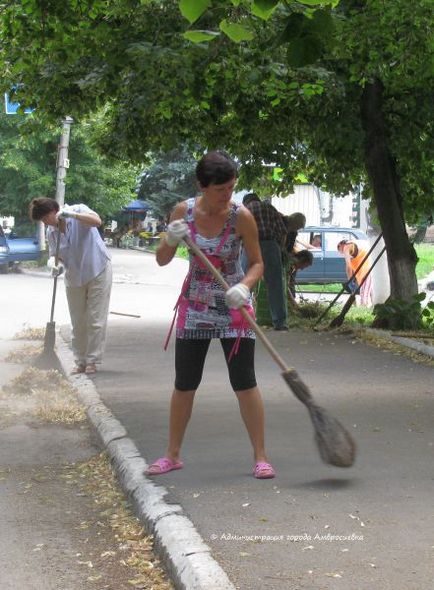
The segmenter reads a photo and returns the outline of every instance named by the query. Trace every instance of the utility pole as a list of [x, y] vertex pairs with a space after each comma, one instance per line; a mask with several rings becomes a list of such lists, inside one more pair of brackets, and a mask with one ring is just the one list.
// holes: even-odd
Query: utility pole
[[[70, 135], [70, 128], [73, 121], [72, 117], [67, 116], [63, 121], [62, 133], [58, 147], [56, 167], [56, 187], [55, 198], [61, 208], [64, 204], [65, 190], [65, 179], [67, 171], [69, 167], [68, 151]], [[45, 227], [42, 222], [38, 222], [38, 241], [41, 252], [46, 250], [45, 231]]]
[[61, 208], [64, 204], [65, 196], [65, 179], [67, 171], [69, 167], [68, 151], [70, 134], [70, 127], [74, 120], [68, 116], [63, 121], [63, 128], [58, 149], [56, 173], [56, 200]]

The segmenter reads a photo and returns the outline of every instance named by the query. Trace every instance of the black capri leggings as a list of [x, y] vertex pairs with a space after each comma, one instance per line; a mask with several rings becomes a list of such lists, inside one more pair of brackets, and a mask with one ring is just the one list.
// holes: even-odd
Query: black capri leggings
[[[175, 367], [176, 373], [175, 388], [182, 391], [196, 390], [201, 382], [205, 360], [211, 339], [203, 339], [193, 340], [177, 338], [175, 348]], [[256, 381], [254, 365], [254, 358], [255, 340], [251, 338], [241, 338], [238, 350], [229, 361], [229, 356], [236, 340], [235, 338], [222, 338], [220, 341], [224, 352], [231, 385], [234, 391], [239, 391], [256, 387]]]

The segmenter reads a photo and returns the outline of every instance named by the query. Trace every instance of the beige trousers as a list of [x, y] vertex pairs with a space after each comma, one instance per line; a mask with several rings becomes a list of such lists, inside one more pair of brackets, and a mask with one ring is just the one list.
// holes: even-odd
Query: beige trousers
[[112, 270], [111, 263], [109, 260], [103, 272], [84, 286], [78, 287], [65, 286], [72, 326], [72, 348], [76, 363], [81, 365], [92, 364], [101, 364], [106, 335], [107, 320], [112, 282]]

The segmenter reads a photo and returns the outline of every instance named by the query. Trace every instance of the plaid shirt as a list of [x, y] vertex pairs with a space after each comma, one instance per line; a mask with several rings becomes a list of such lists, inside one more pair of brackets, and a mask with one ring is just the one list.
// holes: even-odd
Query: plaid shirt
[[287, 229], [282, 216], [272, 204], [266, 202], [252, 201], [246, 205], [249, 210], [254, 216], [258, 228], [259, 240], [274, 240], [282, 246], [285, 242], [287, 234]]

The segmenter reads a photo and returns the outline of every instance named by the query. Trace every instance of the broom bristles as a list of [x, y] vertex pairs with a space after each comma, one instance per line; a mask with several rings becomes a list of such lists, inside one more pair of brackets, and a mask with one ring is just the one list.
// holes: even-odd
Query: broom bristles
[[47, 322], [44, 339], [44, 351], [47, 355], [54, 351], [55, 341], [56, 336], [55, 327], [55, 322]]
[[339, 467], [351, 467], [355, 461], [356, 451], [356, 445], [352, 437], [342, 424], [336, 419], [332, 417], [322, 408], [313, 404], [309, 410], [315, 433], [315, 439], [321, 458], [325, 463]]
[[354, 462], [356, 454], [356, 445], [352, 437], [339, 421], [332, 417], [322, 408], [317, 405], [314, 401], [307, 386], [302, 381], [295, 370], [283, 372], [282, 376], [298, 399], [308, 408], [314, 429], [315, 433], [315, 439], [321, 458], [325, 463], [340, 467], [350, 467]]
[[47, 322], [44, 340], [44, 348], [41, 354], [34, 360], [33, 364], [36, 368], [45, 370], [54, 369], [63, 372], [62, 366], [54, 350], [56, 334], [55, 329], [55, 322]]

